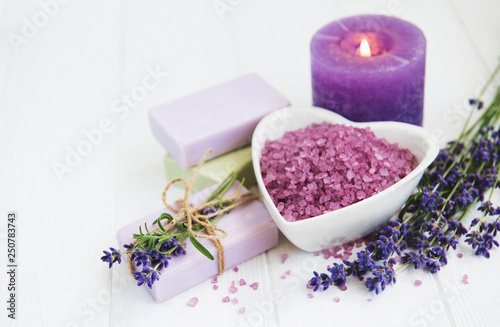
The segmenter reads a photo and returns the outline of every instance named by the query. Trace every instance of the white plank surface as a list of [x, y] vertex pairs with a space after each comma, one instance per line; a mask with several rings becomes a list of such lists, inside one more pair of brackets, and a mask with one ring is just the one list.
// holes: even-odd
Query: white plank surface
[[[340, 17], [364, 13], [390, 14], [413, 22], [423, 30], [428, 40], [424, 126], [444, 143], [457, 135], [467, 111], [466, 100], [476, 94], [499, 59], [500, 2], [493, 0], [473, 1], [347, 1], [221, 0], [233, 8], [221, 14], [216, 11], [212, 0], [116, 1], [71, 1], [50, 7], [53, 14], [35, 31], [23, 35], [26, 23], [43, 14], [41, 3], [57, 3], [53, 1], [3, 0], [0, 8], [0, 217], [10, 210], [19, 211], [19, 294], [18, 319], [14, 322], [6, 318], [5, 308], [0, 316], [0, 326], [140, 326], [176, 324], [207, 326], [346, 326], [350, 325], [401, 326], [495, 326], [500, 318], [497, 277], [500, 264], [498, 249], [489, 260], [473, 256], [470, 249], [458, 248], [463, 258], [450, 253], [450, 262], [439, 274], [433, 275], [408, 269], [399, 273], [397, 284], [378, 296], [370, 295], [361, 283], [348, 283], [348, 291], [333, 290], [307, 297], [310, 292], [305, 286], [314, 269], [324, 270], [333, 260], [298, 250], [281, 235], [279, 247], [239, 265], [239, 272], [230, 271], [219, 277], [217, 290], [207, 281], [161, 304], [154, 303], [146, 291], [135, 286], [125, 267], [109, 270], [99, 259], [102, 249], [115, 244], [115, 233], [122, 226], [161, 207], [160, 195], [165, 182], [162, 166], [164, 152], [151, 135], [147, 119], [147, 108], [251, 71], [259, 73], [296, 105], [310, 105], [311, 99], [308, 46], [311, 36], [321, 26]], [[107, 118], [113, 127], [72, 170], [59, 180], [51, 167], [54, 161], [64, 163], [69, 147], [74, 149], [85, 139], [84, 132], [95, 129]], [[157, 86], [140, 97], [131, 95], [151, 72], [156, 70]], [[0, 252], [6, 248], [5, 224], [0, 222]], [[0, 298], [6, 298], [6, 273], [0, 275]], [[26, 40], [15, 46], [9, 40], [14, 32]], [[195, 295], [201, 300], [194, 309], [185, 305]], [[232, 295], [227, 291], [233, 280], [239, 291]], [[238, 304], [221, 302], [225, 296], [238, 299]], [[460, 283], [465, 273], [469, 276], [469, 284]], [[283, 253], [290, 255], [285, 263], [280, 263]], [[414, 287], [415, 279], [423, 280], [422, 286]], [[256, 292], [247, 285], [259, 282]], [[246, 286], [237, 286], [242, 278], [247, 282]]]

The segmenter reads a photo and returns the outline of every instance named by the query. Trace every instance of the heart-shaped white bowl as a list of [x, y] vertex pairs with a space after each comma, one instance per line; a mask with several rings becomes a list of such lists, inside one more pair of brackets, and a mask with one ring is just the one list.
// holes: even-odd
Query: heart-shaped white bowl
[[[287, 107], [270, 113], [260, 121], [254, 132], [252, 140], [252, 156], [254, 169], [258, 185], [265, 205], [281, 232], [296, 246], [305, 251], [317, 251], [355, 240], [368, 234], [387, 221], [400, 209], [417, 186], [425, 170], [432, 162], [438, 154], [439, 148], [438, 144], [432, 135], [423, 128], [410, 124], [395, 122], [377, 122], [357, 123], [350, 121], [335, 113], [325, 109], [314, 107]], [[392, 143], [398, 143], [399, 147], [409, 149], [415, 156], [419, 163], [415, 169], [401, 180], [384, 190], [368, 198], [343, 208], [311, 218], [293, 222], [289, 222], [284, 219], [274, 204], [264, 184], [260, 166], [261, 152], [267, 140], [275, 140], [280, 138], [288, 131], [293, 131], [304, 128], [313, 123], [321, 123], [328, 122], [334, 124], [341, 124], [363, 128], [369, 127], [377, 137], [386, 139]]]

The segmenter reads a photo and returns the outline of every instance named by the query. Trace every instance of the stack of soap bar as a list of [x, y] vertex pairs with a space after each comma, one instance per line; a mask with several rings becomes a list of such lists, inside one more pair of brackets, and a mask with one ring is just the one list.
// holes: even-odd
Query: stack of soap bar
[[202, 156], [209, 148], [213, 149], [210, 159], [229, 152], [230, 152], [250, 143], [252, 134], [257, 124], [264, 116], [273, 111], [290, 105], [289, 101], [268, 84], [259, 76], [255, 74], [249, 74], [161, 106], [150, 109], [149, 114], [151, 127], [154, 135], [166, 150], [169, 155], [184, 169], [196, 165]]
[[[234, 209], [216, 224], [229, 234], [221, 240], [224, 249], [226, 270], [271, 248], [278, 244], [278, 230], [264, 206], [259, 201], [255, 200]], [[162, 302], [218, 274], [217, 253], [215, 248], [211, 241], [203, 238], [197, 238], [215, 257], [214, 262], [208, 259], [192, 246], [190, 242], [186, 242], [186, 255], [180, 255], [171, 259], [167, 268], [161, 271], [160, 280], [155, 282], [152, 289], [146, 288], [157, 302]], [[150, 226], [163, 212], [174, 214], [167, 209], [161, 209], [123, 228], [118, 232], [117, 239], [120, 245], [132, 243], [133, 239], [132, 234], [139, 232], [139, 226], [143, 226], [145, 222]], [[192, 195], [190, 201], [195, 205], [201, 203], [209, 196], [216, 186], [214, 186]], [[230, 196], [237, 190], [239, 183], [235, 182], [226, 195]], [[247, 193], [246, 189], [242, 187], [240, 194]], [[142, 267], [136, 270], [141, 271]]]
[[[251, 146], [245, 147], [207, 161], [200, 169], [193, 185], [192, 192], [196, 192], [221, 182], [233, 171], [237, 173], [237, 179], [242, 181], [244, 177], [244, 186], [250, 188], [256, 184], [256, 180], [252, 164]], [[171, 156], [166, 155], [164, 159], [164, 167], [167, 180], [171, 180], [177, 178], [183, 178], [187, 181], [189, 181], [193, 173], [194, 168], [182, 169]], [[177, 183], [173, 185], [184, 188], [183, 183]]]

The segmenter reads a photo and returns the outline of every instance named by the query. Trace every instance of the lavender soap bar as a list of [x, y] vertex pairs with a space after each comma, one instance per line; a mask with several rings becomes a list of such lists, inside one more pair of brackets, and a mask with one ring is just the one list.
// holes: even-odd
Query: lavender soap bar
[[174, 160], [184, 169], [195, 165], [209, 148], [213, 148], [212, 158], [231, 151], [250, 143], [252, 134], [257, 124], [264, 116], [273, 111], [290, 105], [289, 101], [280, 94], [259, 76], [255, 74], [249, 74], [163, 105], [150, 109], [149, 114], [150, 122], [153, 134]]
[[[221, 240], [224, 250], [226, 270], [263, 252], [274, 247], [278, 244], [278, 230], [264, 206], [259, 201], [255, 200], [235, 208], [217, 223], [217, 227], [221, 228], [229, 234]], [[218, 274], [217, 252], [211, 241], [203, 238], [198, 238], [199, 242], [203, 244], [215, 258], [214, 262], [208, 259], [196, 249], [190, 242], [186, 242], [186, 255], [180, 255], [169, 260], [169, 266], [161, 271], [161, 278], [153, 285], [152, 289], [146, 288], [157, 302], [162, 302]], [[155, 219], [165, 212], [174, 214], [167, 209], [161, 209], [147, 216], [120, 229], [117, 235], [117, 239], [120, 245], [128, 244], [133, 241], [132, 235], [138, 232], [140, 226], [147, 222], [149, 228]], [[201, 203], [209, 196], [216, 186], [215, 185], [191, 196], [191, 202], [195, 205]], [[235, 182], [227, 193], [229, 197], [238, 189], [239, 182]], [[246, 189], [242, 187], [240, 194], [247, 193]]]

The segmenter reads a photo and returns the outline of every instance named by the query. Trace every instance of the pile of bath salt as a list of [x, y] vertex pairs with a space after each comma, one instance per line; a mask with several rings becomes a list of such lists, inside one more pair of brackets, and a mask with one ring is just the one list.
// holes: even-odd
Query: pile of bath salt
[[296, 221], [320, 215], [347, 206], [376, 194], [398, 181], [412, 171], [418, 164], [413, 154], [406, 149], [399, 149], [398, 144], [391, 144], [387, 140], [377, 138], [369, 128], [359, 128], [324, 122], [320, 124], [313, 124], [303, 129], [286, 133], [281, 139], [274, 141], [266, 141], [260, 162], [263, 181], [277, 209], [287, 221]]

